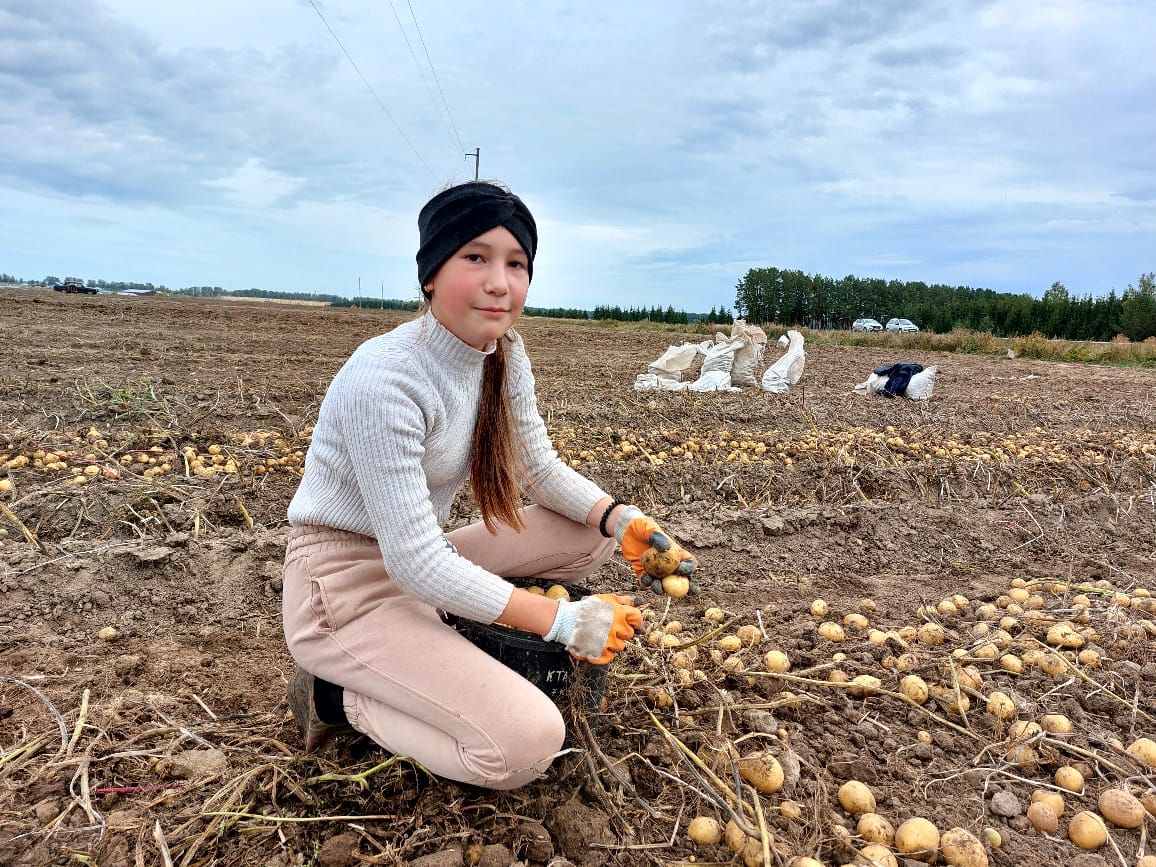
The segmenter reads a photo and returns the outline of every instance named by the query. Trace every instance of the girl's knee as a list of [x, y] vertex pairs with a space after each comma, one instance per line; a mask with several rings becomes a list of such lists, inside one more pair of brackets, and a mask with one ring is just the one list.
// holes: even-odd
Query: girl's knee
[[475, 769], [478, 775], [475, 784], [494, 789], [510, 789], [522, 786], [542, 776], [547, 770], [562, 747], [566, 734], [564, 721], [558, 709], [551, 703], [546, 711], [536, 714], [526, 714], [519, 719], [520, 725], [507, 727], [500, 740], [494, 740], [494, 753], [489, 757], [475, 756]]

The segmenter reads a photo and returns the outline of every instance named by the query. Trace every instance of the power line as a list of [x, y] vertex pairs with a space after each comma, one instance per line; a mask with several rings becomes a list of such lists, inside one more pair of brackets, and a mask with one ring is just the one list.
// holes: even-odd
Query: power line
[[401, 128], [361, 71], [337, 35], [327, 21], [313, 0], [308, 1], [361, 79], [381, 109], [389, 119], [399, 134], [431, 175], [436, 181], [438, 177], [433, 171]]
[[[414, 63], [438, 115], [446, 130], [450, 134], [452, 144], [459, 150], [463, 147], [460, 138], [455, 138], [455, 130], [451, 130], [450, 126], [447, 122], [429, 84], [424, 71], [415, 53], [404, 26], [397, 12], [392, 0], [388, 0], [392, 12]], [[448, 112], [448, 105], [445, 110]], [[436, 71], [434, 75], [436, 81]]]
[[443, 90], [436, 72], [436, 69], [431, 58], [421, 29], [416, 17], [411, 0], [407, 0], [407, 4], [409, 8], [420, 41], [436, 85], [441, 96], [442, 101], [445, 106], [446, 113], [452, 127], [460, 149], [464, 149], [461, 138], [454, 122]]

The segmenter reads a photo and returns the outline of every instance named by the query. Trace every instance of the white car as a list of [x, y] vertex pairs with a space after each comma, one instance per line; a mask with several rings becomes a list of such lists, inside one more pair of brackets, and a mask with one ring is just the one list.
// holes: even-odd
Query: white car
[[920, 328], [910, 320], [905, 318], [890, 318], [886, 324], [885, 329], [890, 332], [919, 332]]
[[876, 332], [883, 331], [883, 325], [873, 318], [859, 318], [854, 321], [851, 327], [851, 331], [862, 332]]

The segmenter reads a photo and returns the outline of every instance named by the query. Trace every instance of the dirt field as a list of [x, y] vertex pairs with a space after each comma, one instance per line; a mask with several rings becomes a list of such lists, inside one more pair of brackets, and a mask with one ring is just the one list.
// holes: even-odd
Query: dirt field
[[[542, 782], [504, 795], [430, 779], [422, 770], [352, 739], [322, 758], [306, 756], [282, 697], [291, 663], [279, 630], [280, 563], [287, 531], [285, 516], [324, 387], [352, 348], [407, 314], [188, 299], [60, 296], [45, 290], [0, 292], [0, 608], [0, 865], [205, 865], [390, 864], [665, 865], [762, 862], [784, 865], [799, 854], [842, 865], [865, 843], [835, 795], [848, 778], [866, 782], [891, 826], [921, 814], [940, 829], [998, 830], [1003, 846], [986, 849], [991, 864], [1133, 865], [1148, 841], [1142, 831], [1113, 828], [1107, 845], [1084, 854], [1067, 841], [1068, 820], [1113, 785], [1151, 793], [1154, 773], [1122, 751], [1139, 736], [1156, 737], [1156, 614], [1146, 590], [1156, 591], [1156, 381], [1149, 371], [958, 355], [908, 357], [887, 337], [874, 350], [809, 343], [805, 379], [787, 395], [634, 393], [632, 379], [681, 334], [550, 320], [524, 319], [521, 327], [537, 372], [540, 406], [560, 451], [608, 490], [649, 510], [700, 558], [702, 595], [673, 602], [649, 596], [648, 629], [612, 666], [602, 709], [575, 716], [573, 746]], [[941, 365], [935, 396], [925, 404], [850, 393], [874, 366], [901, 360]], [[1067, 793], [1057, 832], [1044, 836], [1022, 816], [1032, 794], [1066, 764], [1082, 769], [1087, 787]], [[1008, 727], [984, 707], [994, 690], [1009, 695], [1019, 721], [1066, 714], [1073, 731], [1036, 733], [1008, 757]], [[698, 814], [740, 821], [754, 841], [743, 854], [686, 840], [685, 825]], [[773, 753], [786, 774], [781, 789], [759, 797], [742, 785], [727, 755]], [[1043, 650], [1049, 625], [1071, 619], [1099, 660]], [[941, 693], [923, 706], [898, 697], [898, 679], [915, 673]], [[600, 591], [630, 587], [628, 567], [617, 558], [588, 583]], [[726, 652], [717, 641], [744, 624], [762, 628], [752, 645]], [[876, 675], [882, 693], [856, 696], [839, 676]], [[857, 612], [840, 643], [818, 635], [817, 626]], [[764, 653], [775, 648], [790, 655], [789, 674], [769, 673]], [[721, 631], [703, 615], [713, 606], [725, 612]], [[473, 517], [464, 495], [451, 521]], [[664, 640], [661, 629], [674, 620], [683, 632]], [[830, 604], [825, 616], [810, 613], [817, 597]]]

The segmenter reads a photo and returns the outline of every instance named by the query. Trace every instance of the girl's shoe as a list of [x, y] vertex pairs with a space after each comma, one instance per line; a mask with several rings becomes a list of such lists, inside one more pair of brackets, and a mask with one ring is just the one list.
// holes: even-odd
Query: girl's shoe
[[328, 748], [338, 736], [353, 731], [352, 727], [347, 724], [333, 724], [324, 722], [318, 714], [315, 699], [315, 677], [298, 666], [289, 679], [287, 686], [287, 698], [290, 709], [303, 735], [306, 753], [314, 753]]

